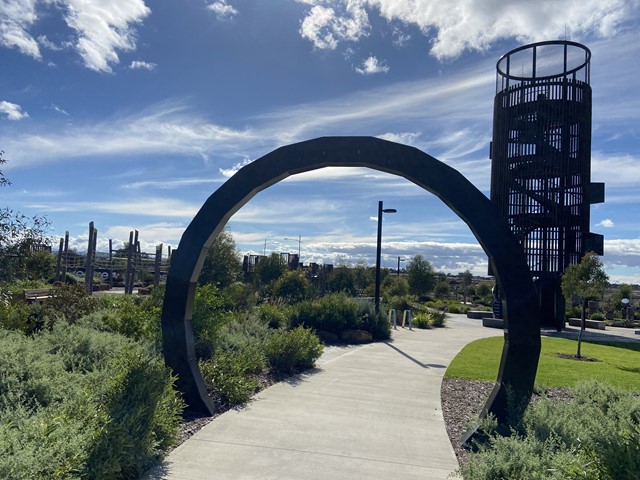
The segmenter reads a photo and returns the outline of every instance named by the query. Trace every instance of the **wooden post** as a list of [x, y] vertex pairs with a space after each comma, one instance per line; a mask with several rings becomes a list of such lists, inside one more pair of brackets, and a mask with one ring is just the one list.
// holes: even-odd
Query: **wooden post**
[[158, 287], [160, 283], [160, 273], [162, 262], [162, 258], [163, 244], [158, 245], [156, 248], [155, 260], [154, 273], [154, 287]]
[[114, 278], [113, 280], [114, 275], [113, 262], [113, 256], [112, 239], [109, 239], [109, 283], [112, 289], [114, 284]]
[[67, 269], [68, 259], [68, 254], [69, 236], [69, 232], [67, 231], [65, 232], [64, 243], [64, 250], [63, 261], [61, 279], [65, 284], [66, 282]]
[[125, 294], [130, 294], [133, 292], [128, 289], [132, 283], [130, 279], [132, 276], [132, 258], [133, 246], [134, 234], [132, 230], [130, 233], [129, 240], [127, 256], [127, 265], [125, 277]]
[[93, 277], [92, 272], [93, 254], [94, 226], [94, 222], [90, 222], [89, 227], [89, 232], [87, 248], [85, 268], [85, 285], [87, 293], [91, 294], [93, 287]]
[[62, 281], [61, 280], [61, 264], [64, 245], [64, 239], [60, 238], [58, 254], [57, 256], [56, 269], [55, 281], [58, 282]]

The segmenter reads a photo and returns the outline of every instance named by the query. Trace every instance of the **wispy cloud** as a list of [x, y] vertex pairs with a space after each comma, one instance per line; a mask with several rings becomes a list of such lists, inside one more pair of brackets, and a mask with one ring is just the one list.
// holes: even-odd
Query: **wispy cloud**
[[356, 72], [363, 75], [370, 75], [380, 73], [386, 73], [390, 70], [389, 66], [384, 63], [380, 61], [374, 56], [370, 56], [363, 61], [361, 65], [355, 68]]
[[228, 20], [232, 18], [238, 14], [238, 10], [236, 9], [225, 0], [220, 0], [222, 1], [217, 1], [210, 4], [206, 7], [215, 13], [218, 20]]
[[4, 114], [8, 120], [16, 121], [24, 119], [29, 117], [28, 113], [22, 110], [22, 106], [6, 101], [0, 101], [0, 113]]
[[141, 70], [153, 71], [157, 66], [157, 64], [149, 62], [136, 60], [131, 62], [129, 66], [130, 69], [134, 70], [143, 69]]

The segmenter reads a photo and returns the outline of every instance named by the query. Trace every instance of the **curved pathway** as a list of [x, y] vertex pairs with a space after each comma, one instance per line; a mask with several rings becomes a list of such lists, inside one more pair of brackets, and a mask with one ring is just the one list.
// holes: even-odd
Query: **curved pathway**
[[168, 455], [163, 464], [149, 473], [147, 480], [198, 480], [202, 479], [231, 480], [249, 479], [334, 480], [338, 479], [427, 480], [445, 479], [459, 466], [446, 432], [441, 408], [440, 389], [446, 367], [465, 344], [477, 339], [504, 334], [501, 330], [483, 328], [478, 320], [469, 320], [462, 316], [448, 315], [447, 328], [427, 330], [397, 329], [391, 341], [352, 348], [328, 348], [319, 361], [316, 369], [265, 389], [245, 408], [229, 411], [218, 417]]

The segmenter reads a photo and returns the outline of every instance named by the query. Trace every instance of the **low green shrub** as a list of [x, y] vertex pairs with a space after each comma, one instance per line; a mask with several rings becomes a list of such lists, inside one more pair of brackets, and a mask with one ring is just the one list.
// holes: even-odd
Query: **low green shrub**
[[279, 330], [274, 332], [267, 340], [265, 346], [265, 354], [272, 369], [277, 372], [287, 374], [299, 372], [313, 367], [315, 363], [322, 353], [323, 349], [322, 345], [318, 337], [311, 329], [300, 326], [292, 330], [288, 331]]
[[100, 323], [107, 326], [109, 330], [137, 340], [148, 339], [158, 344], [161, 342], [161, 306], [158, 306], [153, 293], [148, 297], [129, 295], [105, 295], [98, 300], [101, 308], [92, 314], [82, 318], [79, 323], [88, 324], [98, 328]]
[[592, 314], [591, 313], [590, 318], [591, 320], [604, 321], [606, 318], [604, 314], [600, 312], [596, 312]]
[[435, 328], [442, 328], [446, 326], [446, 313], [443, 311], [438, 311], [436, 312], [432, 311], [431, 313], [430, 311], [431, 317], [431, 326]]
[[242, 350], [236, 351], [228, 351], [220, 349], [214, 352], [212, 358], [206, 361], [200, 360], [200, 370], [208, 386], [215, 392], [220, 395], [223, 401], [235, 405], [245, 403], [250, 400], [251, 396], [258, 390], [260, 385], [255, 376], [264, 369], [266, 362], [263, 352], [255, 347], [247, 347]]
[[508, 437], [493, 436], [488, 445], [481, 446], [480, 452], [472, 457], [460, 470], [464, 480], [475, 480], [495, 478], [524, 479], [582, 479], [605, 480], [638, 478], [640, 470], [640, 398], [638, 394], [593, 381], [584, 381], [573, 388], [573, 400], [563, 401], [541, 400], [530, 405], [518, 430]]
[[286, 328], [288, 325], [288, 309], [286, 305], [281, 303], [264, 303], [258, 306], [258, 314], [261, 321], [267, 324], [272, 329]]
[[291, 321], [291, 326], [296, 327], [302, 325], [319, 330], [331, 332], [337, 334], [346, 329], [351, 329], [358, 328], [358, 305], [344, 294], [340, 293], [335, 293], [324, 296], [320, 299], [316, 300], [305, 301], [293, 306]]
[[357, 328], [370, 332], [374, 340], [386, 340], [390, 338], [391, 334], [390, 325], [387, 317], [383, 312], [387, 309], [381, 308], [377, 314], [375, 308], [375, 304], [371, 301], [367, 299], [353, 299], [357, 306], [357, 315], [359, 319]]
[[0, 331], [0, 416], [0, 478], [11, 480], [28, 478], [39, 479], [62, 478], [97, 479], [136, 478], [165, 450], [175, 442], [183, 404], [173, 386], [174, 379], [150, 344], [140, 344], [116, 334], [100, 332], [81, 326], [58, 322], [55, 326], [29, 337], [17, 332]]
[[427, 313], [417, 313], [412, 320], [413, 326], [419, 329], [430, 329], [431, 327], [432, 318], [431, 314]]

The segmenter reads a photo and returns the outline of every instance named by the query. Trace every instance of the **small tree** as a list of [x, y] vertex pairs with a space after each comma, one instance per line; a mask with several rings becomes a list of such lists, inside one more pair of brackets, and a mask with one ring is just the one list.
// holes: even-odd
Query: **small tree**
[[415, 255], [406, 267], [410, 291], [414, 294], [419, 295], [425, 295], [431, 292], [434, 288], [436, 276], [434, 269], [430, 262], [421, 255]]
[[466, 305], [467, 302], [467, 296], [469, 292], [473, 279], [473, 275], [468, 269], [463, 272], [459, 274], [462, 286], [463, 296], [463, 300]]
[[328, 285], [329, 291], [335, 293], [346, 292], [348, 295], [355, 296], [357, 291], [355, 284], [354, 271], [344, 264], [333, 269], [329, 276]]
[[228, 231], [224, 230], [218, 234], [208, 251], [199, 278], [199, 284], [214, 283], [223, 289], [227, 287], [233, 283], [237, 277], [241, 269], [241, 263], [237, 254], [235, 242], [231, 234]]
[[287, 268], [287, 265], [278, 253], [272, 253], [269, 257], [265, 257], [260, 259], [255, 268], [255, 280], [260, 285], [267, 286], [284, 274]]
[[582, 311], [581, 314], [581, 327], [579, 331], [576, 357], [581, 359], [581, 342], [582, 332], [585, 327], [586, 309], [589, 300], [595, 300], [602, 297], [608, 282], [608, 275], [604, 272], [602, 263], [598, 257], [594, 252], [587, 252], [582, 259], [580, 263], [569, 266], [562, 275], [562, 289], [565, 299], [570, 300], [572, 296], [576, 295], [580, 299]]

